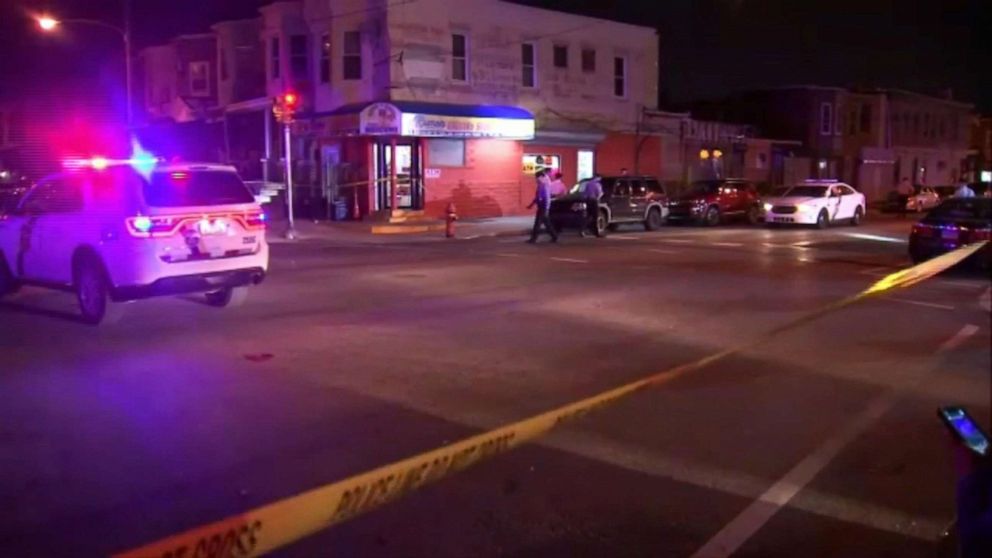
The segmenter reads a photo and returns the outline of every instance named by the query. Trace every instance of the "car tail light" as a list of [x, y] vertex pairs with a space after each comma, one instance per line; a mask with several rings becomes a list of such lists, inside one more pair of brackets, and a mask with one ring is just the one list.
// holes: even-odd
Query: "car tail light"
[[268, 218], [262, 211], [247, 213], [242, 219], [246, 229], [251, 230], [260, 230], [265, 229]]
[[933, 226], [922, 223], [918, 223], [913, 226], [912, 233], [913, 235], [926, 238], [934, 236], [935, 230]]
[[154, 238], [169, 236], [176, 233], [180, 220], [173, 217], [162, 217], [136, 216], [127, 218], [125, 222], [129, 233], [134, 237], [143, 238]]
[[979, 229], [973, 229], [971, 232], [971, 240], [975, 241], [992, 240], [992, 228], [981, 228]]

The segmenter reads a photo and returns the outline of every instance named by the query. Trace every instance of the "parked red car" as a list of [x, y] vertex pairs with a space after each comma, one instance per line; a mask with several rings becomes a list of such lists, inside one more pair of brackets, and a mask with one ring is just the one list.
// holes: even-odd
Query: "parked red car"
[[745, 219], [752, 224], [758, 223], [762, 215], [759, 195], [754, 185], [749, 181], [738, 179], [720, 179], [694, 182], [689, 190], [669, 204], [668, 222], [695, 222], [713, 226], [732, 219]]

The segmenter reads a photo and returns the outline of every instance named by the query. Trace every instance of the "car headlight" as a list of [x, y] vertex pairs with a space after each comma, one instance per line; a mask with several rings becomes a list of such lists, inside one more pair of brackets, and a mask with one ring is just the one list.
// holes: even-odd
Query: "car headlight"
[[764, 211], [768, 212], [772, 210], [772, 204], [768, 203], [764, 203], [763, 206]]
[[816, 211], [818, 209], [814, 206], [810, 205], [804, 205], [802, 204], [797, 206], [797, 210], [802, 213], [812, 213]]

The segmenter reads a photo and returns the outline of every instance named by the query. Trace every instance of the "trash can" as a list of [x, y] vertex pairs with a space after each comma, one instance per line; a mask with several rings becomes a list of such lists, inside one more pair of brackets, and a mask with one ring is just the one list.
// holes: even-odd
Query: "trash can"
[[348, 204], [346, 199], [338, 198], [333, 203], [333, 220], [338, 221], [343, 221], [348, 219]]

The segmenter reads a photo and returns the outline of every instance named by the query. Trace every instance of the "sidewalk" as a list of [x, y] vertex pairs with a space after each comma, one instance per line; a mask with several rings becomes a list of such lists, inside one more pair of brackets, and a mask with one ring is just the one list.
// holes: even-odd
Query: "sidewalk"
[[[465, 240], [486, 237], [522, 236], [528, 232], [533, 222], [533, 216], [511, 216], [504, 217], [467, 220], [455, 222], [455, 239], [446, 239], [444, 230], [419, 233], [393, 234], [373, 234], [369, 223], [349, 221], [336, 222], [300, 220], [296, 221], [297, 241], [317, 241], [371, 243], [377, 244]], [[283, 237], [286, 226], [286, 221], [275, 221], [270, 224], [266, 234], [267, 240], [273, 244], [290, 242]]]

